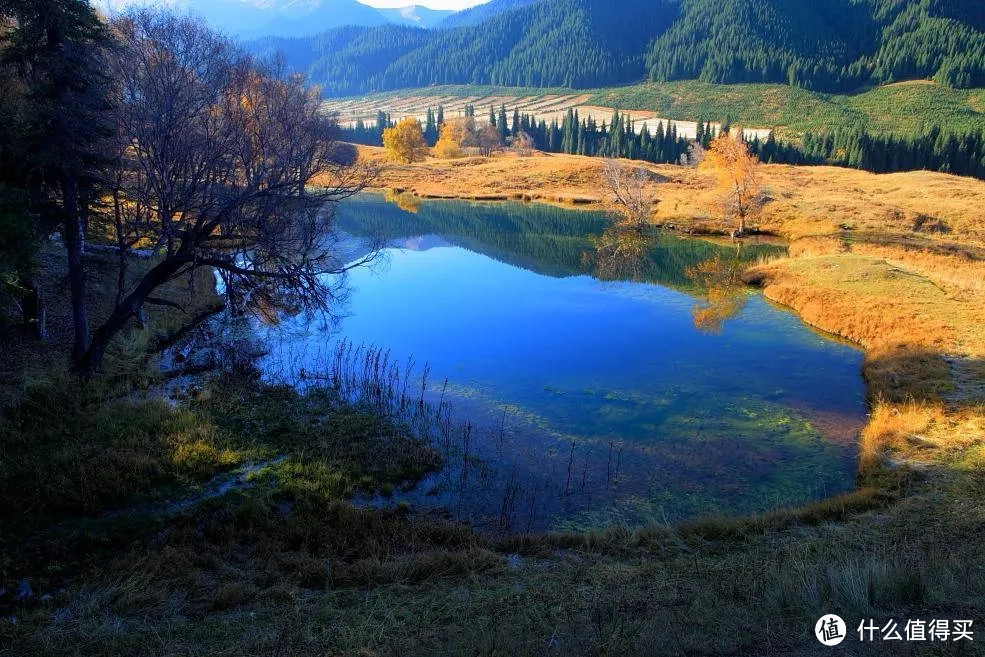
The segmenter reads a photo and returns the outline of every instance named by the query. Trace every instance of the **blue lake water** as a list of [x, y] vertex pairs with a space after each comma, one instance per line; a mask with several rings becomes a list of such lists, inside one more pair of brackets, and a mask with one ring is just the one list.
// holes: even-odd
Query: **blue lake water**
[[474, 431], [449, 452], [448, 466], [414, 488], [373, 502], [387, 505], [399, 500], [502, 531], [591, 528], [617, 523], [635, 525], [707, 514], [737, 514], [802, 503], [852, 488], [856, 466], [856, 439], [866, 413], [860, 351], [807, 328], [794, 314], [771, 305], [758, 293], [740, 288], [716, 295], [692, 269], [709, 261], [721, 268], [782, 254], [782, 247], [765, 244], [734, 245], [660, 234], [612, 238], [611, 218], [596, 213], [517, 203], [491, 204], [427, 200], [400, 207], [372, 194], [347, 201], [339, 210], [338, 225], [352, 237], [382, 236], [389, 246], [380, 265], [355, 271], [349, 276], [350, 298], [339, 326], [292, 321], [268, 338], [267, 374], [289, 376], [288, 369], [318, 370], [318, 359], [339, 340], [383, 346], [395, 360], [414, 359], [429, 366], [428, 396], [452, 402], [456, 421], [471, 421]]

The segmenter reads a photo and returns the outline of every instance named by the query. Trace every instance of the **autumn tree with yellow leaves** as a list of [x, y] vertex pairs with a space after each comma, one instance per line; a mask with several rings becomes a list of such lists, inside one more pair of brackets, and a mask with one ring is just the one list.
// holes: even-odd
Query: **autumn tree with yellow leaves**
[[434, 148], [434, 155], [439, 158], [450, 159], [461, 158], [464, 154], [463, 147], [470, 145], [475, 142], [475, 121], [473, 117], [467, 116], [449, 119], [442, 124], [440, 128], [439, 138]]
[[424, 139], [420, 123], [416, 118], [409, 117], [400, 121], [396, 126], [383, 131], [383, 144], [389, 158], [398, 162], [411, 163], [425, 160], [428, 154], [428, 147]]
[[732, 133], [722, 134], [711, 143], [702, 165], [715, 173], [718, 181], [719, 201], [727, 222], [735, 225], [734, 235], [745, 234], [748, 221], [761, 211], [762, 205], [758, 174], [759, 160], [749, 149], [742, 137], [742, 130], [733, 130]]
[[434, 155], [439, 158], [450, 159], [462, 157], [466, 153], [465, 148], [477, 149], [480, 155], [489, 156], [493, 151], [502, 147], [503, 143], [496, 127], [490, 124], [477, 125], [474, 116], [467, 116], [450, 119], [442, 124], [438, 140], [434, 148]]

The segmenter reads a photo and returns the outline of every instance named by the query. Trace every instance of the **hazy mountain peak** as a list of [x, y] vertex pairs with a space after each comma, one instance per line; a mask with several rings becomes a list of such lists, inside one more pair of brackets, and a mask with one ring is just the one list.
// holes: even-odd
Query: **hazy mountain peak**
[[200, 15], [214, 28], [231, 35], [243, 37], [280, 36], [290, 37], [307, 36], [346, 25], [375, 26], [390, 23], [420, 27], [432, 27], [456, 12], [445, 10], [435, 10], [416, 5], [393, 9], [378, 9], [354, 0], [210, 0], [206, 2], [191, 0], [91, 0], [94, 6], [112, 14], [136, 6], [160, 7]]
[[381, 8], [376, 10], [393, 23], [427, 28], [435, 26], [457, 12], [449, 10], [437, 10], [418, 5], [410, 5], [405, 7], [395, 8]]

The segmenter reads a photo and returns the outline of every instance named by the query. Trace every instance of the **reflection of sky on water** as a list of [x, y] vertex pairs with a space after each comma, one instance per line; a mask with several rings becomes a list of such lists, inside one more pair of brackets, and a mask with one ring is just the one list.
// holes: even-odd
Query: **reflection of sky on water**
[[[572, 267], [581, 257], [556, 247], [583, 249], [591, 242], [522, 230], [491, 237], [488, 205], [474, 217], [476, 232], [467, 234], [470, 205], [457, 204], [453, 225], [445, 235], [389, 235], [407, 248], [389, 250], [387, 266], [350, 274], [351, 302], [337, 333], [353, 342], [385, 346], [397, 362], [411, 357], [430, 366], [431, 390], [440, 390], [445, 379], [458, 415], [476, 419], [476, 434], [468, 446], [492, 467], [463, 490], [454, 464], [410, 495], [412, 503], [451, 506], [464, 518], [495, 520], [510, 506], [520, 528], [600, 525], [615, 521], [637, 523], [709, 512], [741, 512], [800, 502], [851, 487], [854, 473], [854, 450], [844, 434], [857, 430], [865, 413], [860, 352], [810, 331], [793, 315], [773, 307], [755, 294], [719, 335], [696, 331], [691, 316], [696, 299], [679, 290], [650, 283], [601, 282]], [[289, 326], [270, 340], [269, 373], [280, 363], [291, 369], [319, 370], [318, 357], [336, 337], [316, 326]], [[714, 246], [681, 240], [662, 244], [652, 269], [669, 277]], [[407, 222], [441, 229], [440, 215], [428, 218], [424, 207]], [[532, 271], [502, 261], [539, 261]], [[503, 248], [512, 243], [527, 251], [503, 257]], [[506, 217], [501, 228], [513, 229], [522, 218]], [[513, 205], [502, 212], [523, 214], [525, 206]]]

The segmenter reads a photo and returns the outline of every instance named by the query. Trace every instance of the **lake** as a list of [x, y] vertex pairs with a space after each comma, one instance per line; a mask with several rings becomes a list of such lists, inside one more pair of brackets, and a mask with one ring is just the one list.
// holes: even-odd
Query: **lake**
[[385, 506], [401, 502], [495, 531], [586, 529], [620, 523], [633, 526], [710, 514], [740, 514], [799, 504], [852, 489], [856, 472], [857, 436], [867, 414], [859, 350], [808, 328], [794, 314], [771, 304], [759, 293], [735, 284], [735, 273], [751, 262], [784, 255], [782, 244], [720, 242], [614, 229], [606, 214], [534, 204], [396, 200], [365, 193], [340, 205], [337, 221], [356, 257], [362, 240], [374, 235], [386, 242], [385, 258], [373, 267], [354, 270], [348, 278], [349, 298], [338, 325], [293, 319], [266, 335], [270, 353], [260, 362], [268, 377], [290, 379], [301, 367], [311, 373], [339, 340], [383, 347], [394, 361], [427, 364], [427, 400], [450, 405], [456, 423], [471, 423], [444, 446], [447, 466], [413, 488], [362, 501]]

